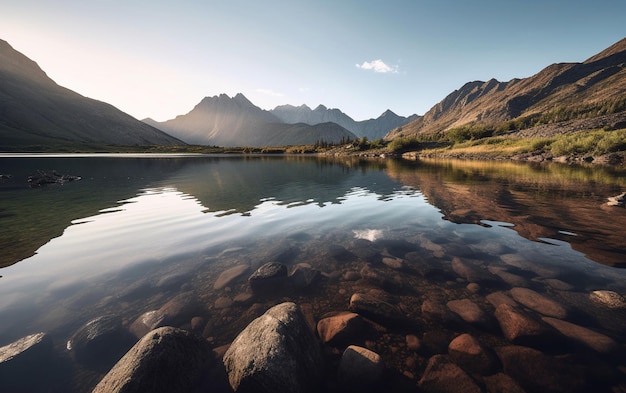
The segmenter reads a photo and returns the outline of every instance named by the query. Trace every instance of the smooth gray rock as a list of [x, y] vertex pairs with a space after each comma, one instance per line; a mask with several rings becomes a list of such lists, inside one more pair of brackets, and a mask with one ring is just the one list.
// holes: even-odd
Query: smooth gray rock
[[355, 392], [361, 392], [378, 391], [385, 367], [380, 355], [366, 348], [352, 345], [345, 349], [340, 360], [338, 372], [338, 379], [344, 391]]
[[94, 388], [93, 393], [132, 393], [136, 392], [167, 393], [184, 393], [205, 391], [207, 383], [204, 379], [208, 373], [212, 357], [211, 349], [206, 341], [186, 331], [171, 327], [162, 327], [148, 333], [128, 351]]
[[309, 329], [303, 316], [295, 303], [287, 302], [273, 307], [250, 323], [234, 340], [224, 356], [223, 361], [231, 387], [236, 392], [241, 393], [254, 392], [258, 393], [269, 392], [301, 393], [321, 391], [323, 365], [319, 343]]

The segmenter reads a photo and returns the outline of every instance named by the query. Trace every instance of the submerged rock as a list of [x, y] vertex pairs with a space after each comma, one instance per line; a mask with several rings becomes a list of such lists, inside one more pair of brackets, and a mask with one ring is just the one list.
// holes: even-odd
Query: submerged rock
[[582, 392], [597, 391], [586, 383], [585, 373], [582, 368], [568, 363], [561, 359], [547, 355], [535, 349], [522, 346], [512, 346], [494, 348], [503, 366], [504, 372], [510, 376], [521, 386], [529, 392]]
[[214, 284], [214, 290], [219, 290], [229, 285], [229, 284], [248, 271], [250, 265], [244, 264], [240, 265], [237, 265], [222, 272], [219, 276]]
[[475, 303], [469, 299], [460, 299], [458, 300], [452, 300], [447, 303], [447, 307], [452, 311], [458, 315], [466, 322], [472, 324], [480, 325], [486, 327], [490, 325], [491, 320], [483, 310]]
[[264, 292], [271, 291], [277, 288], [284, 286], [287, 280], [288, 271], [286, 266], [277, 262], [269, 262], [260, 267], [249, 277], [248, 281], [252, 290], [256, 292]]
[[626, 299], [621, 295], [613, 291], [603, 290], [597, 290], [590, 293], [589, 297], [594, 302], [605, 306], [612, 309], [626, 308]]
[[453, 363], [444, 355], [435, 355], [429, 359], [428, 364], [418, 384], [419, 388], [423, 391], [428, 392], [455, 393], [479, 393], [483, 391], [466, 372], [458, 366]]
[[351, 345], [345, 349], [340, 360], [338, 372], [338, 379], [341, 386], [345, 391], [354, 392], [361, 392], [378, 391], [385, 367], [380, 355], [366, 348], [354, 345]]
[[505, 303], [496, 307], [495, 316], [499, 323], [504, 336], [510, 341], [517, 344], [530, 345], [534, 346], [539, 345], [551, 344], [557, 333], [552, 327], [538, 320], [525, 311]]
[[321, 319], [317, 324], [317, 331], [319, 336], [323, 342], [336, 346], [349, 343], [353, 339], [359, 335], [364, 326], [364, 322], [362, 317], [355, 313], [350, 312], [346, 312], [334, 316]]
[[557, 302], [546, 297], [528, 288], [514, 288], [510, 290], [510, 292], [514, 300], [530, 309], [546, 316], [562, 319], [566, 318], [568, 314], [566, 309]]
[[404, 315], [397, 307], [375, 297], [361, 293], [356, 293], [351, 296], [349, 307], [350, 310], [364, 316], [383, 323], [395, 323], [406, 319]]
[[234, 340], [224, 356], [223, 361], [232, 390], [239, 393], [256, 392], [260, 393], [289, 392], [319, 392], [322, 382], [322, 359], [319, 344], [309, 329], [304, 318], [296, 305], [290, 301], [273, 307], [249, 324]]
[[594, 350], [601, 353], [609, 353], [615, 351], [619, 346], [616, 341], [605, 335], [584, 327], [565, 321], [554, 318], [546, 317], [541, 319], [556, 329], [564, 335], [576, 341], [581, 343]]
[[200, 391], [206, 383], [204, 379], [208, 372], [212, 358], [212, 353], [206, 341], [193, 335], [186, 331], [171, 327], [163, 327], [150, 332], [129, 350], [105, 376], [94, 389], [92, 393], [112, 393], [121, 392], [128, 393], [139, 392], [167, 393]]
[[123, 326], [120, 318], [112, 315], [105, 315], [91, 320], [77, 330], [69, 340], [66, 345], [67, 350], [79, 361], [91, 364], [104, 364], [108, 363], [108, 367], [122, 356], [135, 342], [134, 338]]
[[494, 353], [489, 349], [481, 344], [477, 339], [469, 334], [465, 333], [455, 338], [448, 346], [448, 353], [451, 360], [465, 370], [471, 373], [476, 373], [482, 375], [490, 375], [497, 371], [499, 366], [498, 360]]

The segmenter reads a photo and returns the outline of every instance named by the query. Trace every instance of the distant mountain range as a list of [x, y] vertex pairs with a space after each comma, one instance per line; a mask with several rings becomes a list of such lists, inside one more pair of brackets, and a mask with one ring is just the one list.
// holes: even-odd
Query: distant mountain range
[[507, 122], [522, 122], [528, 119], [543, 117], [555, 122], [562, 118], [601, 118], [603, 114], [626, 113], [626, 38], [581, 63], [561, 63], [551, 65], [531, 77], [503, 82], [495, 80], [470, 82], [451, 93], [422, 116], [401, 117], [388, 110], [375, 120], [355, 121], [341, 111], [320, 105], [313, 110], [307, 106], [281, 105], [269, 111], [257, 107], [241, 94], [230, 97], [224, 94], [205, 98], [188, 113], [164, 122], [146, 119], [142, 122], [108, 104], [86, 97], [56, 84], [34, 62], [12, 48], [7, 42], [0, 40], [0, 151], [16, 151], [43, 148], [73, 148], [78, 146], [99, 145], [131, 146], [196, 144], [226, 146], [275, 146], [313, 144], [317, 142], [337, 142], [364, 136], [371, 140], [383, 137], [388, 141], [400, 136], [441, 134], [451, 129], [464, 126], [497, 126]]
[[157, 145], [183, 145], [183, 142], [157, 129], [142, 122], [106, 103], [91, 99], [58, 85], [44, 73], [37, 64], [10, 46], [6, 41], [0, 40], [0, 151], [16, 151], [32, 149], [38, 149], [42, 146], [65, 147], [78, 147], [84, 145], [115, 145], [134, 146]]
[[158, 122], [148, 118], [143, 121], [191, 144], [227, 146], [275, 146], [313, 144], [321, 141], [337, 143], [343, 140], [351, 140], [365, 136], [371, 140], [381, 138], [391, 130], [417, 118], [417, 114], [407, 118], [399, 116], [389, 110], [376, 119], [357, 122], [337, 109], [329, 109], [322, 105], [312, 111], [307, 105], [297, 106], [287, 105], [279, 106], [267, 112], [253, 104], [241, 93], [231, 98], [225, 94], [205, 98], [188, 113], [164, 122]]
[[328, 122], [312, 125], [302, 123], [288, 124], [283, 122], [273, 114], [254, 105], [242, 94], [238, 94], [231, 98], [225, 94], [212, 97], [206, 97], [188, 113], [164, 122], [157, 122], [151, 119], [144, 119], [143, 121], [172, 135], [191, 144], [225, 146], [276, 146], [314, 144], [318, 142], [337, 142], [356, 139], [355, 135], [337, 124]]
[[390, 110], [385, 111], [382, 115], [375, 119], [371, 119], [362, 121], [356, 121], [338, 109], [329, 109], [323, 105], [320, 105], [313, 110], [306, 105], [297, 106], [287, 105], [283, 105], [269, 111], [286, 123], [303, 123], [312, 125], [327, 122], [332, 122], [338, 124], [360, 137], [364, 136], [371, 140], [379, 139], [383, 137], [391, 130], [406, 124], [420, 117], [414, 114], [408, 117], [403, 117], [396, 114]]
[[[390, 140], [398, 136], [425, 135], [433, 135], [454, 128], [469, 125], [497, 125], [509, 121], [537, 116], [549, 117], [551, 121], [557, 122], [561, 119], [597, 117], [602, 114], [623, 111], [626, 100], [626, 37], [603, 51], [581, 63], [566, 63], [552, 64], [531, 77], [503, 82], [492, 79], [486, 82], [480, 81], [470, 82], [450, 94], [421, 117], [404, 126], [396, 129], [387, 135], [386, 139]], [[599, 123], [592, 123], [596, 128]]]

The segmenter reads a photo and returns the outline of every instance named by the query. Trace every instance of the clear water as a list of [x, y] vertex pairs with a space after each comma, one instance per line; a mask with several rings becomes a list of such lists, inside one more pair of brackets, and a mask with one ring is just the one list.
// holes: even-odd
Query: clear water
[[[578, 310], [576, 322], [605, 333], [623, 345], [625, 313], [606, 310], [588, 301], [590, 291], [609, 290], [626, 295], [625, 209], [605, 206], [606, 198], [626, 191], [625, 171], [603, 168], [452, 161], [366, 161], [309, 157], [173, 156], [125, 156], [0, 157], [0, 173], [13, 176], [0, 182], [0, 265], [0, 321], [0, 347], [31, 333], [48, 332], [65, 366], [64, 375], [47, 384], [59, 391], [88, 391], [115, 361], [116, 356], [97, 365], [81, 363], [68, 354], [65, 343], [86, 322], [101, 315], [116, 315], [127, 329], [142, 313], [158, 309], [181, 293], [193, 299], [193, 308], [173, 324], [198, 331], [216, 347], [229, 343], [244, 326], [270, 306], [288, 299], [310, 306], [315, 320], [330, 312], [346, 310], [352, 293], [383, 290], [410, 317], [420, 318], [420, 306], [426, 298], [440, 302], [469, 297], [490, 309], [483, 295], [512, 288], [505, 282], [496, 288], [483, 288], [480, 295], [469, 293], [465, 282], [449, 265], [454, 256], [491, 271], [507, 271], [526, 281], [532, 288]], [[249, 293], [246, 278], [254, 269], [269, 261], [279, 261], [292, 269], [300, 263], [323, 272], [323, 279], [302, 290], [236, 301], [237, 295]], [[419, 336], [433, 327], [420, 322], [418, 328], [407, 326], [370, 341], [391, 367], [419, 378], [420, 366], [407, 366], [408, 351], [401, 345], [410, 328]], [[25, 178], [39, 170], [82, 176], [81, 181], [30, 189]], [[249, 272], [218, 291], [212, 288], [220, 273], [239, 264], [249, 265]], [[400, 272], [380, 262], [389, 256], [403, 259], [408, 265]], [[487, 341], [505, 340], [492, 332], [484, 332]], [[447, 327], [453, 336], [463, 331]], [[368, 280], [363, 269], [375, 272]], [[510, 260], [526, 261], [513, 267]]]

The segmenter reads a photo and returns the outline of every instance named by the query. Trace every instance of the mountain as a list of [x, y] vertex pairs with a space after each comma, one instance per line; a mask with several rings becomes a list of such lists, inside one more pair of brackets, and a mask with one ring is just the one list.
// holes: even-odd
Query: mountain
[[286, 123], [273, 114], [258, 107], [251, 103], [243, 94], [239, 93], [232, 98], [225, 94], [211, 97], [206, 97], [188, 113], [164, 122], [156, 122], [151, 119], [144, 119], [145, 122], [189, 143], [204, 145], [233, 146], [277, 146], [311, 144], [322, 141], [331, 142], [338, 142], [344, 139], [356, 139], [355, 135], [339, 125], [329, 122], [325, 122], [313, 126], [297, 121], [292, 124]]
[[43, 146], [61, 147], [65, 146], [98, 145], [138, 146], [143, 145], [183, 145], [183, 142], [164, 133], [103, 102], [88, 98], [58, 85], [33, 61], [10, 46], [6, 41], [0, 40], [0, 150], [12, 151]]
[[467, 83], [459, 89], [454, 91], [433, 107], [422, 117], [389, 133], [385, 139], [392, 139], [397, 136], [424, 135], [434, 135], [456, 127], [472, 125], [497, 126], [514, 120], [527, 127], [539, 124], [538, 122], [556, 122], [564, 120], [582, 119], [626, 110], [626, 37], [610, 47], [581, 63], [564, 63], [552, 64], [531, 77], [503, 82], [492, 79], [486, 82], [476, 81]]
[[360, 137], [364, 136], [371, 140], [380, 139], [393, 129], [404, 125], [418, 118], [417, 114], [407, 118], [397, 115], [389, 110], [385, 111], [379, 118], [360, 121], [356, 121], [338, 109], [329, 109], [323, 105], [320, 105], [313, 110], [306, 105], [297, 106], [289, 105], [281, 105], [270, 111], [273, 114], [286, 123], [303, 123], [313, 125], [328, 122], [332, 122], [340, 125]]

